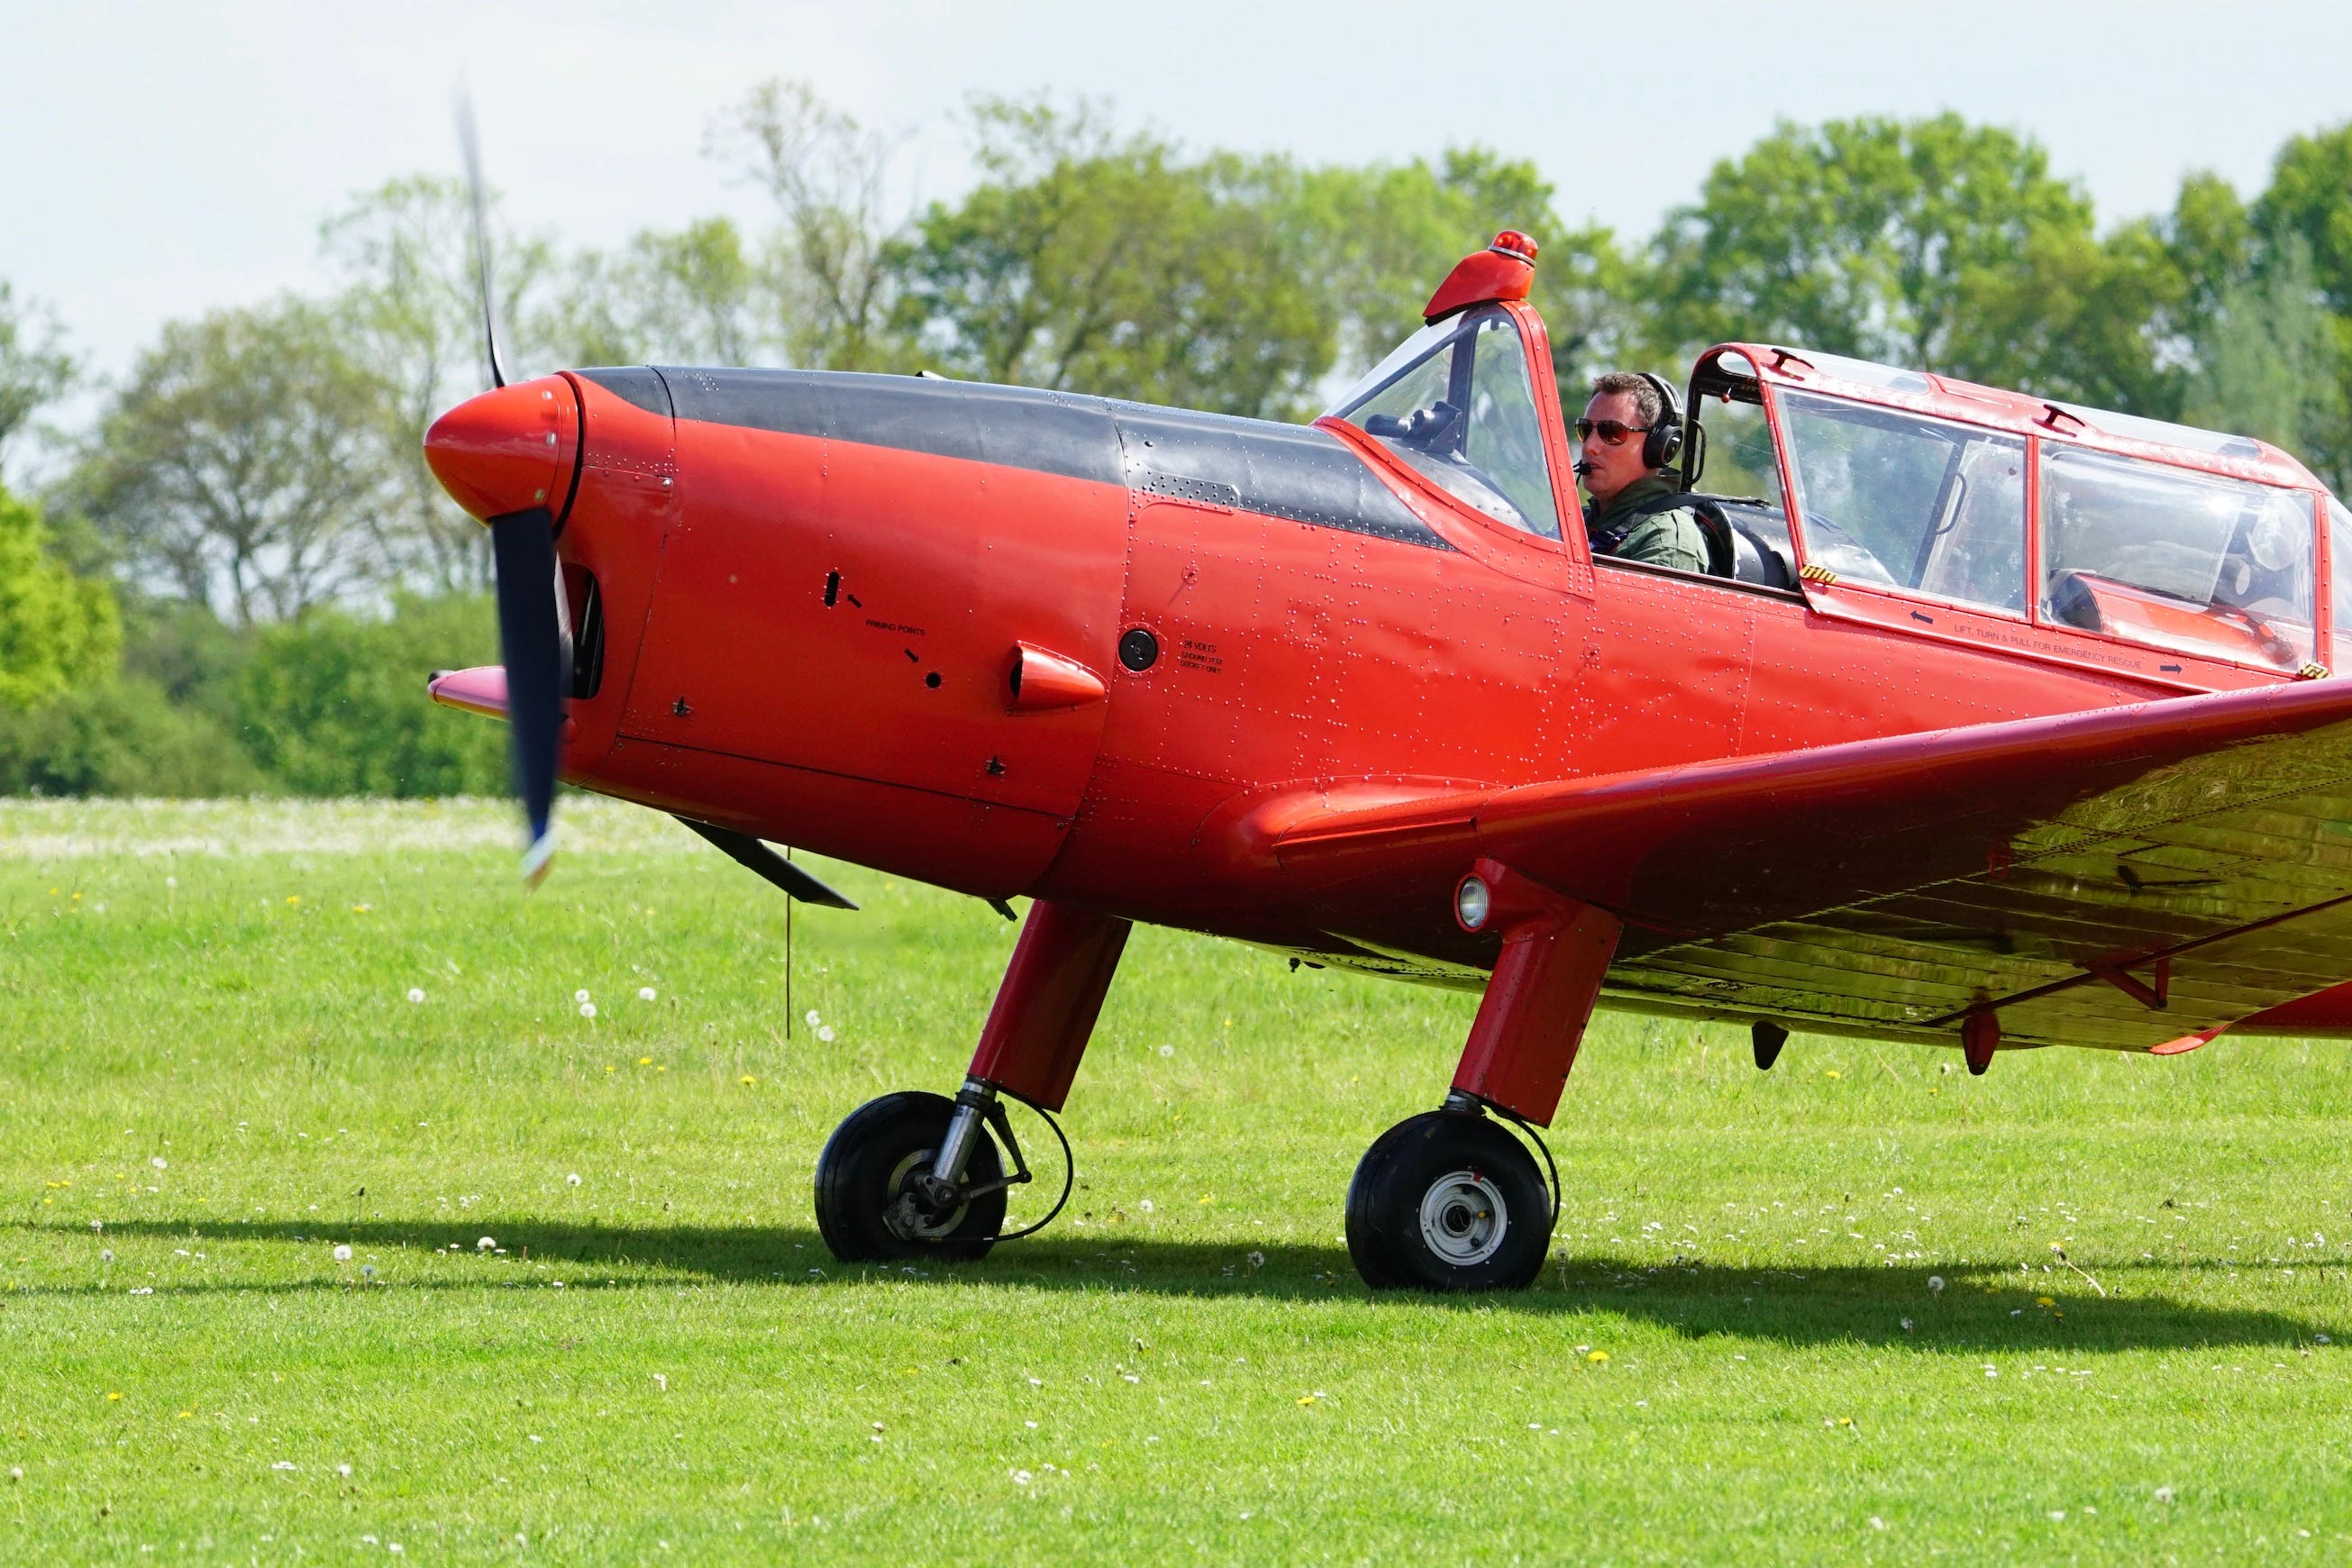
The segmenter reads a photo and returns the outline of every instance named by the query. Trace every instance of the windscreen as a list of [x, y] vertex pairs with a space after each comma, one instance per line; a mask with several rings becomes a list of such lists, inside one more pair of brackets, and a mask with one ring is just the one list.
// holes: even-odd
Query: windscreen
[[1451, 496], [1486, 515], [1543, 538], [1559, 538], [1559, 523], [1527, 355], [1515, 321], [1504, 310], [1486, 308], [1423, 329], [1341, 397], [1331, 413], [1359, 426]]

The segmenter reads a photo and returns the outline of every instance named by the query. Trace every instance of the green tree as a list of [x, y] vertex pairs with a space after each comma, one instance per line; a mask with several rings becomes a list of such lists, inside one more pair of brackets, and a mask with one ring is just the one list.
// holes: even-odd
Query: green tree
[[2257, 437], [2303, 456], [2338, 489], [2347, 477], [2341, 468], [2346, 406], [2334, 320], [2326, 310], [2302, 236], [2292, 235], [2271, 263], [2222, 288], [2194, 345], [2194, 371], [2183, 416], [2192, 423]]
[[29, 304], [18, 303], [8, 282], [0, 279], [0, 458], [5, 458], [12, 440], [28, 428], [33, 414], [68, 388], [76, 374], [75, 361], [63, 350], [61, 333], [54, 320]]
[[2305, 308], [2294, 296], [2296, 269], [2302, 268], [2326, 314], [2322, 331], [2313, 334], [2316, 347], [2286, 353], [2305, 377], [2326, 374], [2333, 385], [2325, 391], [2306, 383], [2304, 408], [2297, 420], [2305, 458], [2341, 494], [2352, 489], [2352, 121], [2333, 129], [2289, 140], [2275, 160], [2270, 187], [2253, 203], [2249, 220], [2262, 245], [2261, 278], [2283, 324], [2273, 333], [2309, 331]]
[[773, 313], [772, 333], [787, 363], [820, 369], [868, 370], [898, 368], [904, 361], [903, 346], [891, 331], [895, 296], [890, 245], [898, 226], [886, 216], [886, 181], [898, 141], [828, 106], [803, 82], [776, 79], [762, 83], [718, 118], [705, 137], [705, 152], [769, 195], [780, 226], [762, 257], [763, 286]]
[[121, 627], [114, 596], [106, 583], [77, 576], [48, 552], [49, 534], [37, 508], [0, 488], [0, 710], [29, 708], [74, 686], [101, 679], [113, 671], [121, 643]]
[[287, 789], [303, 795], [438, 795], [503, 791], [508, 776], [506, 726], [430, 703], [423, 688], [432, 669], [496, 661], [498, 642], [494, 605], [486, 596], [447, 595], [428, 599], [401, 596], [389, 619], [371, 620], [330, 607], [262, 631], [236, 699], [240, 729], [256, 761]]
[[[356, 197], [320, 227], [321, 250], [340, 279], [341, 292], [317, 310], [343, 365], [358, 374], [368, 395], [368, 407], [355, 411], [356, 454], [386, 488], [382, 505], [371, 517], [370, 533], [378, 554], [369, 574], [438, 592], [478, 592], [490, 582], [490, 555], [484, 530], [451, 501], [424, 461], [423, 437], [433, 418], [490, 384], [467, 189], [457, 178], [417, 175], [393, 181]], [[551, 297], [559, 265], [551, 241], [514, 234], [499, 221], [494, 198], [489, 207], [493, 272], [509, 374], [520, 376], [529, 365], [570, 359]]]
[[183, 710], [154, 683], [133, 678], [79, 687], [21, 714], [0, 711], [0, 795], [91, 795], [202, 797], [257, 793], [268, 785], [226, 729], [208, 715]]
[[322, 307], [290, 300], [260, 309], [220, 311], [194, 322], [170, 322], [107, 408], [68, 490], [132, 572], [167, 584], [189, 601], [215, 605], [238, 626], [289, 616], [396, 572], [379, 531], [385, 499], [374, 423], [381, 412], [380, 388], [346, 352], [337, 319]]
[[2005, 265], [1974, 268], [1957, 280], [1953, 317], [1941, 359], [1931, 365], [1981, 383], [2160, 418], [2179, 416], [2189, 368], [2158, 349], [2186, 326], [2189, 302], [2187, 280], [2157, 226], [2139, 221], [2101, 237], [2084, 228], [2045, 225], [2026, 235], [2018, 254]]
[[730, 218], [698, 219], [678, 231], [642, 230], [616, 252], [581, 252], [569, 265], [561, 300], [550, 310], [543, 335], [566, 345], [566, 362], [580, 364], [666, 363], [737, 365], [751, 364], [784, 343], [772, 325], [780, 313], [772, 277]]
[[1609, 229], [1593, 226], [1570, 228], [1553, 212], [1553, 190], [1530, 163], [1471, 146], [1448, 150], [1435, 164], [1421, 159], [1402, 164], [1328, 165], [1312, 170], [1302, 178], [1296, 219], [1307, 228], [1307, 262], [1327, 292], [1339, 331], [1340, 364], [1366, 368], [1422, 323], [1421, 308], [1454, 264], [1507, 228], [1528, 234], [1540, 247], [1533, 301], [1542, 312], [1551, 337], [1556, 372], [1566, 388], [1625, 352], [1636, 316], [1631, 272]]
[[1808, 128], [1784, 123], [1739, 159], [1714, 166], [1698, 204], [1673, 213], [1654, 243], [1653, 287], [1660, 331], [1680, 350], [1732, 338], [1767, 339], [1933, 369], [1948, 368], [1967, 279], [2018, 268], [2036, 234], [2083, 235], [2092, 228], [2091, 203], [2074, 185], [2052, 176], [2040, 146], [2007, 130], [1974, 126], [1949, 113], [1909, 123], [1873, 116]]
[[1188, 162], [1155, 136], [1116, 134], [1093, 106], [1061, 111], [1044, 103], [983, 100], [971, 110], [982, 183], [956, 205], [934, 205], [893, 261], [904, 281], [898, 321], [936, 360], [961, 375], [1277, 418], [1301, 412], [1331, 360], [1335, 336], [1298, 225], [1291, 220], [1299, 177], [1286, 161], [1217, 155]]

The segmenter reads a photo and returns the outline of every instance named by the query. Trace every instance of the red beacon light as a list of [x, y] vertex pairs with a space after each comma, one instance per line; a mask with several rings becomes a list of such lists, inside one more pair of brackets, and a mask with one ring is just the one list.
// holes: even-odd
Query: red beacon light
[[1527, 300], [1531, 289], [1538, 244], [1520, 230], [1500, 231], [1487, 248], [1469, 255], [1460, 261], [1431, 297], [1424, 308], [1425, 321], [1432, 322], [1475, 305], [1502, 300]]

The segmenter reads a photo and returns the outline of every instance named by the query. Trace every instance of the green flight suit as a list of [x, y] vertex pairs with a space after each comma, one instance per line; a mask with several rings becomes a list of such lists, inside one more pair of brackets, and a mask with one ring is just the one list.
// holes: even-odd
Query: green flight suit
[[[1653, 476], [1638, 479], [1618, 493], [1606, 507], [1589, 510], [1585, 524], [1596, 554], [1705, 574], [1708, 565], [1708, 544], [1696, 515], [1686, 508], [1657, 510], [1641, 516], [1628, 517], [1664, 498], [1680, 493], [1677, 487], [1664, 478]], [[1609, 540], [1622, 529], [1622, 534], [1611, 548]]]

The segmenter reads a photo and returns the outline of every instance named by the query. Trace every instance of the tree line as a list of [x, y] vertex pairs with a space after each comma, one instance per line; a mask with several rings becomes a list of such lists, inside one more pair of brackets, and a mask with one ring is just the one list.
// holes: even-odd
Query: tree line
[[[1477, 146], [1402, 163], [1311, 164], [1280, 155], [1190, 150], [1087, 103], [984, 99], [965, 111], [979, 179], [961, 197], [900, 213], [887, 205], [898, 140], [856, 122], [797, 82], [772, 81], [713, 117], [704, 152], [761, 195], [758, 222], [716, 216], [589, 249], [492, 220], [499, 309], [523, 367], [673, 362], [944, 374], [1284, 419], [1309, 417], [1328, 387], [1414, 328], [1425, 295], [1458, 257], [1509, 226], [1541, 242], [1537, 289], [1564, 387], [1607, 365], [1680, 375], [1699, 348], [1728, 338], [1790, 342], [2267, 438], [2295, 451], [2341, 494], [2352, 482], [2352, 123], [2290, 139], [2252, 195], [2209, 173], [2186, 176], [2169, 210], [2102, 226], [2088, 195], [2028, 134], [1954, 116], [1785, 124], [1712, 169], [1698, 192], [1644, 238], [1565, 221], [1535, 164]], [[0, 499], [0, 790], [245, 789], [434, 793], [499, 786], [497, 734], [420, 710], [413, 686], [429, 664], [493, 658], [484, 532], [447, 502], [421, 460], [429, 419], [484, 384], [466, 192], [454, 178], [417, 174], [359, 195], [320, 227], [326, 288], [173, 321], [100, 396], [88, 429], [44, 432], [51, 463], [36, 497]], [[56, 323], [0, 282], [0, 458], [77, 384], [80, 367]]]

